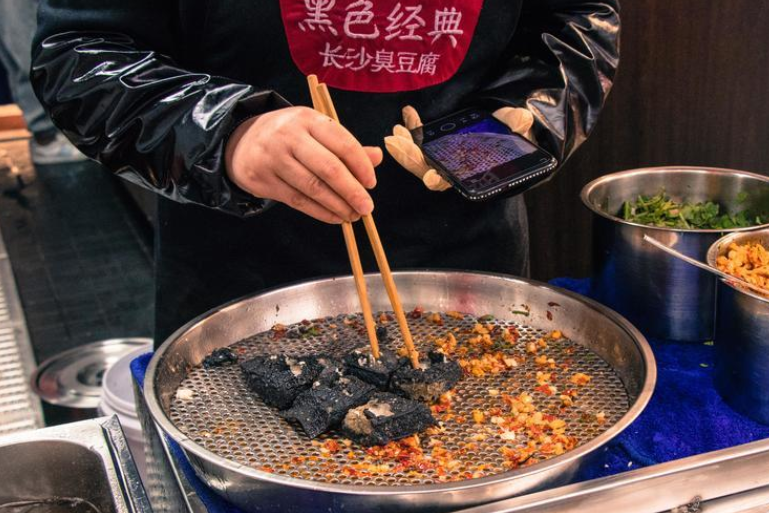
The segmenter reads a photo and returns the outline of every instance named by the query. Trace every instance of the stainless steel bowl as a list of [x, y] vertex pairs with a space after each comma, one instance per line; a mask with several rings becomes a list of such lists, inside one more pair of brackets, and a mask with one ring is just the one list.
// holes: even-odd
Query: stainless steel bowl
[[[714, 277], [672, 257], [666, 255], [643, 240], [645, 233], [693, 258], [704, 260], [709, 247], [725, 233], [719, 230], [686, 230], [651, 227], [625, 221], [618, 216], [624, 201], [636, 199], [638, 195], [653, 195], [664, 189], [673, 199], [693, 201], [716, 201], [731, 212], [748, 209], [769, 213], [769, 178], [748, 172], [711, 168], [687, 167], [662, 167], [625, 171], [604, 176], [586, 185], [581, 192], [582, 201], [595, 214], [593, 226], [593, 297], [626, 317], [646, 334], [658, 338], [686, 341], [712, 340], [714, 329], [715, 294], [716, 284]], [[743, 192], [749, 195], [741, 203], [738, 196]], [[730, 230], [741, 233], [758, 227]]]
[[[653, 355], [643, 336], [626, 320], [601, 305], [575, 294], [531, 281], [482, 273], [416, 271], [394, 273], [405, 308], [421, 305], [428, 310], [456, 310], [476, 314], [491, 314], [500, 319], [513, 319], [540, 330], [560, 329], [606, 361], [619, 376], [627, 392], [628, 408], [615, 424], [596, 437], [565, 454], [531, 466], [483, 478], [457, 482], [414, 486], [362, 486], [304, 480], [261, 471], [215, 454], [185, 435], [169, 415], [176, 390], [191, 370], [213, 349], [232, 344], [255, 333], [263, 332], [276, 323], [289, 324], [305, 319], [319, 318], [359, 311], [359, 303], [351, 277], [321, 280], [288, 287], [231, 302], [192, 321], [172, 335], [155, 354], [148, 368], [144, 390], [149, 412], [159, 427], [182, 447], [199, 476], [220, 495], [247, 510], [272, 509], [284, 511], [302, 511], [310, 507], [335, 511], [445, 511], [492, 501], [568, 481], [588, 456], [625, 429], [645, 407], [652, 393], [656, 377]], [[379, 275], [366, 277], [373, 310], [389, 310], [390, 306]], [[514, 311], [521, 310], [521, 304], [530, 307], [530, 314], [516, 319]]]
[[[769, 424], [769, 299], [756, 293], [719, 279], [717, 294], [715, 345], [717, 355], [715, 367], [715, 386], [726, 402], [737, 411], [761, 423]], [[707, 258], [708, 264], [715, 267], [717, 258], [727, 253], [730, 245], [758, 242], [769, 248], [769, 229], [745, 233], [732, 234], [719, 239], [708, 251]]]

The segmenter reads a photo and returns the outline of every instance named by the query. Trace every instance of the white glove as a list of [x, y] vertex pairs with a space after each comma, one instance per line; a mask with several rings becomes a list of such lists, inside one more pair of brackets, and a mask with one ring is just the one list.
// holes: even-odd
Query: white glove
[[[416, 110], [411, 106], [407, 106], [402, 109], [404, 125], [396, 125], [393, 129], [393, 135], [384, 138], [387, 151], [399, 164], [418, 178], [422, 180], [426, 187], [433, 191], [444, 191], [450, 188], [450, 184], [428, 165], [421, 150], [414, 142], [410, 130], [422, 125], [420, 117]], [[534, 140], [531, 131], [534, 120], [533, 115], [527, 109], [510, 107], [503, 107], [493, 113], [494, 117], [509, 127], [512, 131], [521, 135], [529, 140]]]

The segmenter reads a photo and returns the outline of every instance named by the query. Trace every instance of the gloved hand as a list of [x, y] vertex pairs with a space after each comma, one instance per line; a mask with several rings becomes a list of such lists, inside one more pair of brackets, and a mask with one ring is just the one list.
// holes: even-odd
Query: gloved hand
[[[399, 164], [418, 178], [422, 180], [426, 187], [433, 191], [444, 191], [450, 188], [450, 184], [428, 165], [421, 150], [413, 140], [410, 130], [422, 125], [419, 115], [413, 107], [407, 106], [402, 109], [404, 125], [396, 125], [393, 129], [393, 135], [385, 138], [385, 145], [388, 152]], [[533, 115], [525, 108], [503, 107], [493, 113], [494, 117], [509, 127], [512, 131], [521, 135], [528, 139], [533, 140], [531, 129], [534, 121]]]

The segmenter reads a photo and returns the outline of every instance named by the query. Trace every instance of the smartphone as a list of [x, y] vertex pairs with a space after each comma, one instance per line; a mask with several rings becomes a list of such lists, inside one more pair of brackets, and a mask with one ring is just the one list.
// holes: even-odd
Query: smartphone
[[479, 201], [502, 195], [511, 195], [519, 193], [548, 178], [556, 169], [558, 163], [552, 155], [511, 130], [487, 112], [475, 109], [467, 109], [411, 130], [415, 141], [420, 146], [429, 164], [450, 183], [461, 195], [470, 200]]

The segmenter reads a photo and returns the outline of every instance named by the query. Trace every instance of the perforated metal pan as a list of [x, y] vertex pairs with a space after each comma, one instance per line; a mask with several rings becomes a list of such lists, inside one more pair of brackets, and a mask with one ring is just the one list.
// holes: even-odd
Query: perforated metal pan
[[[644, 337], [621, 316], [579, 295], [531, 281], [483, 273], [418, 271], [394, 273], [405, 308], [421, 306], [427, 311], [457, 311], [477, 316], [489, 314], [506, 326], [515, 325], [522, 336], [521, 345], [553, 330], [561, 330], [568, 338], [552, 344], [550, 355], [568, 354], [573, 371], [587, 371], [595, 380], [581, 392], [580, 405], [586, 412], [604, 411], [608, 422], [599, 427], [575, 424], [573, 434], [580, 443], [571, 451], [534, 464], [473, 479], [440, 482], [428, 475], [395, 474], [358, 479], [322, 471], [309, 463], [295, 464], [291, 458], [313, 453], [313, 444], [247, 391], [236, 367], [206, 373], [199, 365], [214, 348], [234, 345], [245, 355], [276, 353], [301, 354], [320, 352], [342, 355], [357, 343], [343, 336], [275, 340], [265, 334], [275, 323], [290, 324], [307, 319], [323, 319], [324, 328], [339, 322], [332, 318], [360, 310], [352, 278], [347, 277], [303, 283], [231, 302], [194, 320], [173, 334], [153, 356], [145, 383], [145, 395], [151, 415], [161, 429], [181, 445], [201, 479], [222, 496], [246, 510], [413, 511], [446, 511], [496, 500], [567, 482], [592, 453], [626, 428], [646, 406], [657, 377], [653, 355]], [[524, 381], [509, 377], [492, 382], [466, 378], [460, 383], [457, 394], [467, 399], [468, 406], [458, 404], [458, 414], [484, 401], [486, 388], [499, 387], [502, 393], [514, 394], [530, 388]], [[390, 305], [378, 274], [366, 277], [373, 310], [386, 312]], [[438, 330], [423, 319], [409, 320], [417, 340], [423, 342]], [[493, 462], [500, 446], [494, 443], [471, 457], [481, 462]], [[444, 442], [450, 446], [464, 435], [462, 427], [447, 427]], [[177, 397], [179, 387], [192, 390], [194, 399], [182, 402]], [[510, 374], [533, 374], [528, 362]], [[470, 317], [452, 320], [458, 327], [475, 319]]]

